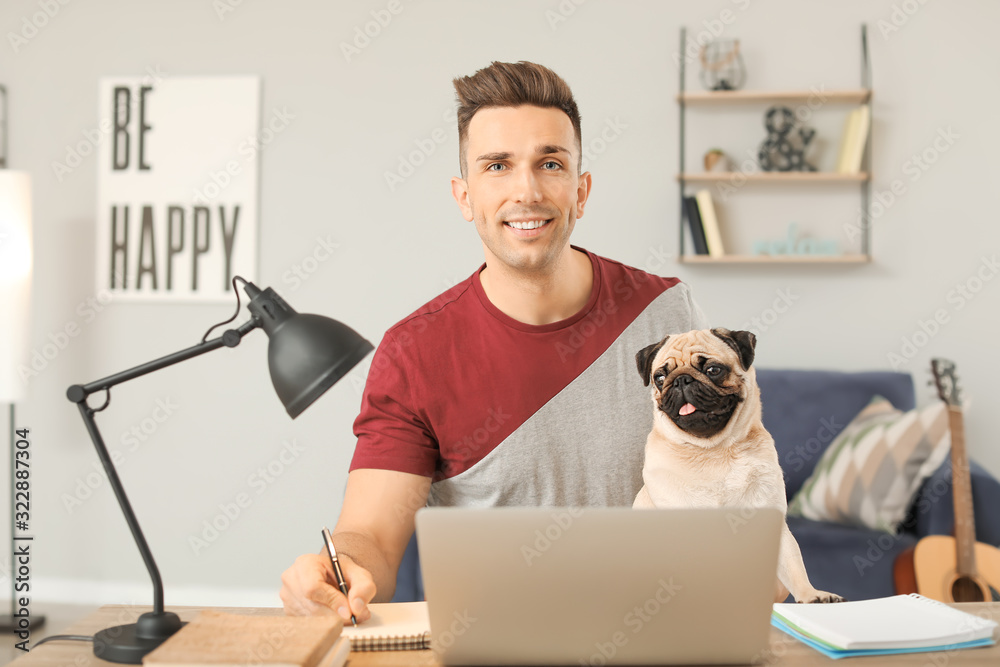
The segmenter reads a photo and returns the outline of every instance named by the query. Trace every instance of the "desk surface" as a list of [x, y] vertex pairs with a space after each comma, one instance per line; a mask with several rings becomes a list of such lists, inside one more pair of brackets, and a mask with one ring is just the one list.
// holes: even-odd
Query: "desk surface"
[[[1000, 663], [1000, 643], [991, 647], [957, 651], [870, 657], [854, 659], [831, 660], [782, 632], [772, 627], [769, 652], [760, 656], [756, 664], [778, 667], [789, 665], [809, 667], [815, 665], [840, 665], [844, 667], [863, 661], [865, 666], [898, 665], [947, 665], [951, 667], [994, 667]], [[92, 667], [117, 664], [97, 659], [92, 653], [92, 643], [55, 641], [47, 643], [9, 663], [14, 667], [71, 667], [75, 665]], [[152, 610], [149, 606], [108, 605], [100, 608], [59, 633], [89, 635], [110, 626], [133, 622], [141, 613]], [[349, 667], [413, 666], [418, 667], [439, 665], [430, 650], [412, 651], [353, 653], [348, 662]], [[952, 606], [1000, 621], [1000, 603], [967, 603]], [[259, 615], [284, 615], [281, 608], [237, 608], [219, 607], [221, 611]], [[183, 607], [169, 606], [168, 610], [173, 611], [186, 621], [192, 620], [203, 607]], [[33, 632], [32, 642], [49, 634], [42, 628]]]

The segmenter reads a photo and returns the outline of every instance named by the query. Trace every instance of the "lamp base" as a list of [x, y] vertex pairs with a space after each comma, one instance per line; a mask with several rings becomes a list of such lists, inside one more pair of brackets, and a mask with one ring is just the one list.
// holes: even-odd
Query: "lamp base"
[[29, 618], [7, 614], [2, 614], [0, 617], [0, 632], [13, 632], [33, 629], [39, 627], [45, 623], [45, 615], [33, 615]]
[[164, 642], [184, 625], [174, 612], [165, 612], [158, 614], [154, 612], [148, 612], [141, 615], [136, 623], [111, 627], [97, 632], [94, 636], [94, 654], [101, 659], [118, 663], [141, 664], [143, 657]]

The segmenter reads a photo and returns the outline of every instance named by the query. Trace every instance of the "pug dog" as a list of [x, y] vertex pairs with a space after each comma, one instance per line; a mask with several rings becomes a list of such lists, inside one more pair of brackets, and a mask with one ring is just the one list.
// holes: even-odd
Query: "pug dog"
[[[636, 353], [636, 364], [645, 386], [650, 386], [655, 422], [646, 442], [643, 484], [634, 501], [633, 508], [732, 507], [775, 507], [786, 513], [787, 507], [783, 477], [773, 439], [762, 425], [760, 399], [753, 362], [756, 338], [751, 332], [717, 328], [670, 335]], [[809, 581], [797, 542], [783, 521], [777, 577], [799, 603], [842, 602], [844, 597], [814, 588]]]

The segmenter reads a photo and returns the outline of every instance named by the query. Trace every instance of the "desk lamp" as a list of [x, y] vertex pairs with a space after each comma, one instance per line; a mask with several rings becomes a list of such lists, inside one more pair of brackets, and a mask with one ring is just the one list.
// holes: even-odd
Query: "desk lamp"
[[[274, 388], [290, 417], [295, 418], [374, 349], [369, 342], [348, 326], [327, 317], [298, 313], [270, 288], [262, 290], [238, 276], [233, 279], [233, 287], [236, 292], [236, 280], [241, 280], [249, 300], [248, 307], [252, 318], [235, 329], [226, 330], [221, 336], [207, 341], [212, 329], [235, 320], [239, 313], [239, 295], [237, 291], [237, 311], [233, 318], [212, 327], [197, 345], [85, 385], [72, 385], [67, 391], [68, 400], [76, 403], [153, 582], [154, 594], [154, 610], [141, 615], [136, 623], [111, 627], [100, 631], [94, 635], [94, 654], [103, 659], [119, 663], [140, 664], [144, 656], [162, 643], [183, 625], [175, 613], [164, 610], [163, 587], [159, 572], [95, 422], [93, 415], [109, 406], [111, 387], [219, 348], [237, 346], [244, 335], [257, 328], [262, 328], [269, 337], [268, 362]], [[96, 409], [87, 404], [88, 395], [104, 390], [106, 397], [104, 404]]]

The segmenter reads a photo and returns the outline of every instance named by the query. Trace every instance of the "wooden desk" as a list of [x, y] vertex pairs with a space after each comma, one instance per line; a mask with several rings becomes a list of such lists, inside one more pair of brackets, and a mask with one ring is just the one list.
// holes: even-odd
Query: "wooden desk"
[[[955, 651], [832, 660], [772, 627], [769, 652], [760, 656], [753, 664], [781, 667], [788, 665], [809, 667], [816, 665], [847, 667], [856, 664], [868, 666], [907, 665], [962, 667], [995, 667], [1000, 664], [1000, 643], [991, 647]], [[60, 641], [47, 643], [9, 663], [12, 667], [98, 667], [117, 664], [97, 659], [92, 652], [92, 645], [88, 642], [69, 642]], [[133, 622], [141, 613], [152, 610], [149, 606], [138, 607], [119, 605], [107, 605], [88, 615], [59, 634], [75, 634], [90, 635], [109, 626]], [[439, 665], [430, 650], [412, 651], [353, 653], [348, 662], [349, 667], [372, 667], [393, 666], [434, 667]], [[957, 608], [1000, 621], [1000, 603], [968, 603], [955, 605]], [[279, 608], [236, 608], [220, 607], [221, 611], [258, 615], [283, 615], [283, 610]], [[175, 612], [184, 620], [192, 620], [203, 607], [183, 607], [169, 606], [168, 610]], [[42, 639], [46, 633], [33, 634], [32, 640]]]

